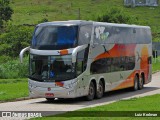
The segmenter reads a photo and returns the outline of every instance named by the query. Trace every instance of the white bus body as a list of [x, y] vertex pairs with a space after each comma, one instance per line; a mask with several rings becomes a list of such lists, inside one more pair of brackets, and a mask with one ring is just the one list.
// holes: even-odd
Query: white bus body
[[94, 97], [101, 98], [104, 92], [126, 88], [131, 87], [135, 90], [142, 89], [144, 84], [151, 82], [152, 72], [151, 60], [152, 56], [152, 39], [151, 34], [150, 27], [146, 26], [141, 26], [122, 24], [104, 23], [100, 22], [86, 21], [60, 21], [56, 22], [50, 22], [39, 24], [35, 29], [32, 41], [31, 46], [26, 48], [21, 51], [20, 56], [21, 62], [23, 57], [23, 53], [28, 49], [30, 53], [29, 68], [30, 72], [29, 79], [29, 91], [31, 97], [43, 97], [48, 99], [48, 100], [56, 98], [74, 98], [84, 96], [89, 100], [96, 98]]

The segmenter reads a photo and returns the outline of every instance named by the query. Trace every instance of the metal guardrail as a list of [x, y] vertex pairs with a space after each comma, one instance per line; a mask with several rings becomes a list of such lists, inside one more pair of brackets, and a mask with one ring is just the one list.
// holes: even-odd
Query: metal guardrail
[[152, 46], [153, 51], [157, 51], [157, 55], [160, 56], [160, 42], [154, 42], [153, 41]]
[[153, 56], [153, 62], [155, 63], [160, 62], [160, 50], [153, 50], [153, 54], [152, 52]]

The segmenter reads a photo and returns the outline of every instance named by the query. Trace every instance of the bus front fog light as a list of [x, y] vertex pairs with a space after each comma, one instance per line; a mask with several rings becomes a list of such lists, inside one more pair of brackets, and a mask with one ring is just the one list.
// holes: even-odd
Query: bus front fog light
[[37, 86], [30, 84], [29, 83], [29, 87], [32, 88], [36, 88]]
[[66, 89], [68, 89], [72, 87], [73, 86], [69, 84], [69, 85], [66, 86]]
[[32, 88], [32, 84], [30, 83], [29, 82], [29, 87]]
[[30, 94], [34, 94], [34, 92], [32, 91], [30, 91]]

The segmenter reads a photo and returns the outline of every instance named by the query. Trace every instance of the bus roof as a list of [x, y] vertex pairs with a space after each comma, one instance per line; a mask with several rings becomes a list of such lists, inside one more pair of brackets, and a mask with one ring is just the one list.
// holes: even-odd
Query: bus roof
[[94, 25], [102, 25], [107, 26], [105, 25], [110, 26], [122, 27], [126, 27], [139, 28], [146, 28], [150, 29], [150, 27], [148, 26], [144, 26], [131, 24], [122, 24], [114, 23], [100, 22], [94, 22]]
[[79, 25], [83, 23], [87, 23], [85, 24], [90, 23], [91, 25], [91, 23], [95, 25], [93, 26], [102, 25], [107, 26], [105, 25], [110, 26], [125, 27], [140, 28], [146, 28], [150, 29], [150, 27], [148, 26], [132, 25], [134, 24], [130, 25], [131, 24], [122, 24], [114, 23], [100, 22], [92, 21], [78, 20], [70, 20], [66, 21], [59, 21], [47, 22], [38, 24], [37, 26], [44, 26], [49, 25], [64, 26]]
[[66, 21], [59, 21], [47, 22], [38, 24], [37, 26], [43, 26], [50, 25], [63, 26], [68, 26], [75, 25], [79, 25], [83, 23], [94, 23], [92, 22], [91, 22], [83, 20], [70, 20]]

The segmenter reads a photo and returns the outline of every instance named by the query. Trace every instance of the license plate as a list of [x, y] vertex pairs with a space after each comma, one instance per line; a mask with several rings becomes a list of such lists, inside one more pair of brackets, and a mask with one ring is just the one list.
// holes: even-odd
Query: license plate
[[49, 97], [53, 97], [55, 95], [52, 93], [45, 93], [45, 96]]

